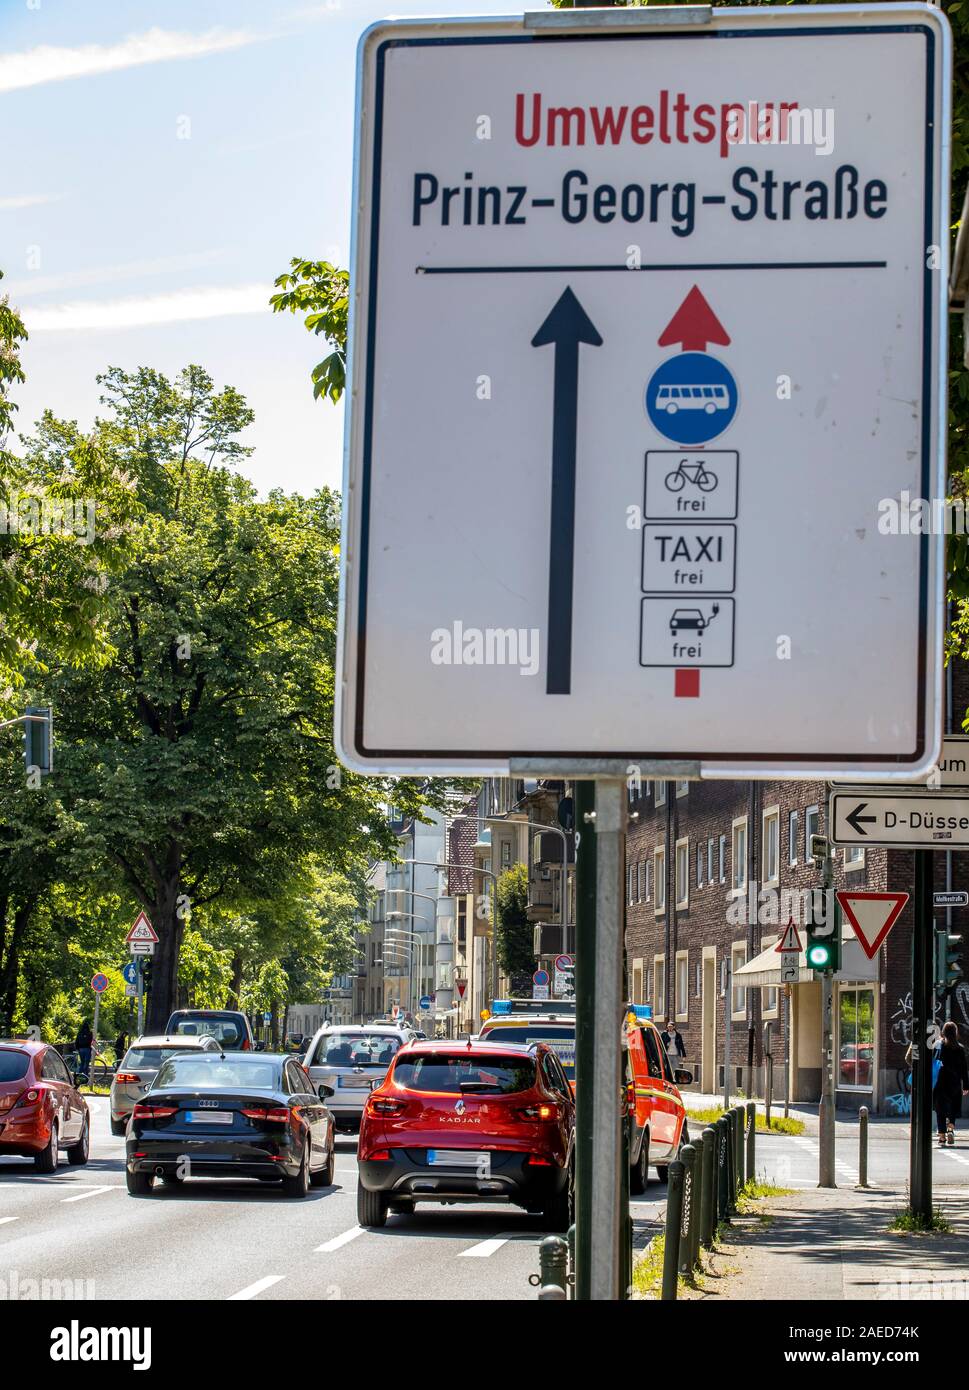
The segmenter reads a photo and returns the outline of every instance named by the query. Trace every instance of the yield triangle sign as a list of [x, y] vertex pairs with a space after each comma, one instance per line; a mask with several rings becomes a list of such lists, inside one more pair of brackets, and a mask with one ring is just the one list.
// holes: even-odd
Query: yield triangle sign
[[137, 942], [158, 942], [158, 936], [144, 912], [140, 912], [125, 938], [126, 943]]
[[776, 947], [776, 951], [782, 953], [800, 953], [802, 948], [800, 939], [793, 919], [791, 919]]
[[454, 983], [460, 999], [463, 999], [467, 988], [467, 979], [456, 979]]
[[905, 892], [870, 892], [841, 890], [836, 893], [837, 899], [867, 957], [872, 960], [908, 901], [909, 894]]

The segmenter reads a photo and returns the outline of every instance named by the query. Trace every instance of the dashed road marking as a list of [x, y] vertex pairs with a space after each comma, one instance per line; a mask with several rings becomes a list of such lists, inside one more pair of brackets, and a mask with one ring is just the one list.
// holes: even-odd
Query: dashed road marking
[[14, 1216], [4, 1216], [0, 1218], [0, 1225], [8, 1224], [15, 1221], [20, 1218]]
[[93, 1187], [66, 1198], [61, 1199], [62, 1204], [78, 1202], [102, 1193], [113, 1190], [120, 1190], [120, 1184], [118, 1184]]
[[489, 1257], [509, 1241], [510, 1236], [498, 1236], [480, 1242], [462, 1251], [458, 1252], [460, 1257], [477, 1257], [484, 1258]]
[[327, 1242], [315, 1248], [315, 1253], [328, 1253], [338, 1249], [364, 1233], [364, 1228], [358, 1225], [353, 1227]]
[[254, 1298], [264, 1291], [282, 1280], [286, 1276], [274, 1275], [266, 1276], [229, 1297], [226, 1301], [246, 1301]]
[[962, 1165], [969, 1167], [969, 1158], [955, 1153], [948, 1147], [944, 1149], [940, 1148], [940, 1153], [944, 1153], [946, 1157]]

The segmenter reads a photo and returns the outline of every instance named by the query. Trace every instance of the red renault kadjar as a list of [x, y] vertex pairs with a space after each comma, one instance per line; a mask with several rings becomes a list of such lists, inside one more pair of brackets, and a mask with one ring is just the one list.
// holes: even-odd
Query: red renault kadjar
[[570, 1224], [573, 1202], [574, 1099], [559, 1058], [548, 1044], [514, 1045], [490, 1039], [469, 1041], [414, 1041], [400, 1048], [383, 1083], [368, 1098], [361, 1123], [359, 1143], [358, 1221], [363, 1227], [383, 1227], [388, 1212], [412, 1214], [416, 1202], [511, 1202], [541, 1216], [550, 1230], [565, 1231]]
[[9, 1155], [32, 1157], [38, 1172], [53, 1172], [57, 1166], [60, 1152], [66, 1152], [70, 1164], [83, 1165], [88, 1161], [90, 1121], [87, 1103], [77, 1089], [64, 1061], [53, 1048], [39, 1042], [19, 1040], [0, 1040], [0, 1158]]

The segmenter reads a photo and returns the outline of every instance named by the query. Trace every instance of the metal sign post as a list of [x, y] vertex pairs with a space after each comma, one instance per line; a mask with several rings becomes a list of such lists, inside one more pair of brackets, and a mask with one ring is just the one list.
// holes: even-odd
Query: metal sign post
[[929, 1032], [934, 1015], [932, 906], [933, 852], [922, 849], [915, 852], [915, 866], [913, 948], [912, 1029], [912, 1109], [910, 1133], [910, 1197], [912, 1214], [927, 1226], [932, 1216], [932, 1050], [929, 1044]]

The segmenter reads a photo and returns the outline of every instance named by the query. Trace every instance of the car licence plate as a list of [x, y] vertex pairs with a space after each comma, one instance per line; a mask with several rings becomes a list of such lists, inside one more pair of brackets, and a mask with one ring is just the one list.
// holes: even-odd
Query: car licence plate
[[338, 1087], [346, 1089], [369, 1089], [371, 1085], [371, 1079], [365, 1076], [348, 1076], [338, 1078]]
[[190, 1124], [197, 1123], [223, 1125], [232, 1125], [235, 1112], [229, 1111], [185, 1111], [185, 1121]]
[[465, 1169], [473, 1169], [480, 1176], [489, 1176], [491, 1155], [488, 1151], [444, 1150], [427, 1150], [427, 1161], [429, 1166], [442, 1166]]

